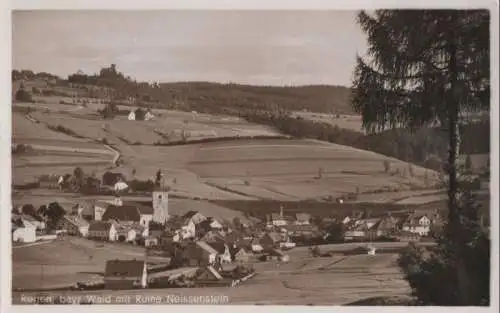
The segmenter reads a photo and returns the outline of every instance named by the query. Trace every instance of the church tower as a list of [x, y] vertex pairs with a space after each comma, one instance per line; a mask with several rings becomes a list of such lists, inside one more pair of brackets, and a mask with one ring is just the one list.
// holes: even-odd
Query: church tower
[[168, 192], [163, 190], [157, 190], [152, 192], [154, 214], [153, 215], [153, 221], [161, 223], [163, 223], [167, 220], [169, 216], [168, 211]]
[[168, 209], [168, 193], [165, 182], [164, 178], [162, 177], [160, 185], [161, 185], [159, 189], [153, 191], [152, 196], [152, 203], [154, 211], [153, 216], [153, 221], [160, 223], [164, 223], [169, 218]]

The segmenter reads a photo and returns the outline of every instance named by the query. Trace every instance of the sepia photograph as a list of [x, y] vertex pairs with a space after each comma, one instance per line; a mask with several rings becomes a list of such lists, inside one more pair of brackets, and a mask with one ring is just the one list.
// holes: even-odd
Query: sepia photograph
[[[10, 199], [2, 199], [10, 212], [11, 237], [7, 239], [11, 262], [10, 300], [13, 306], [48, 304], [139, 305], [448, 306], [490, 306], [497, 302], [498, 290], [492, 289], [492, 264], [499, 263], [492, 247], [494, 217], [490, 210], [493, 161], [498, 176], [498, 157], [490, 140], [490, 110], [494, 105], [490, 84], [498, 87], [498, 76], [492, 81], [492, 21], [499, 16], [488, 8], [418, 9], [287, 10], [285, 6], [279, 10], [48, 10], [11, 10], [11, 102]], [[493, 51], [498, 61], [498, 46]]]

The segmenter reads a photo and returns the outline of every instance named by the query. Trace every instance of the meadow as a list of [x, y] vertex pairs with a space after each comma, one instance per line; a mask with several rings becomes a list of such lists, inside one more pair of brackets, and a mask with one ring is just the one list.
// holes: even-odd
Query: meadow
[[68, 237], [25, 247], [21, 246], [12, 248], [12, 259], [13, 269], [12, 288], [32, 289], [37, 288], [58, 288], [73, 285], [78, 281], [100, 280], [107, 260], [114, 259], [144, 259], [144, 247], [135, 246], [128, 244], [113, 244], [102, 242], [97, 242], [75, 237]]
[[[193, 296], [222, 295], [227, 296], [230, 304], [234, 304], [325, 305], [340, 305], [375, 296], [405, 296], [410, 293], [410, 289], [395, 264], [398, 255], [391, 253], [378, 254], [374, 256], [364, 255], [356, 255], [348, 256], [336, 255], [332, 257], [316, 258], [311, 257], [306, 249], [297, 248], [289, 251], [290, 261], [286, 263], [266, 262], [252, 262], [251, 266], [258, 272], [256, 276], [235, 288], [224, 287], [196, 288], [183, 289], [179, 288], [141, 290], [139, 295], [146, 296], [165, 295], [165, 293], [176, 295]], [[108, 296], [131, 295], [133, 300], [138, 292], [130, 290], [112, 291], [72, 291], [47, 292], [43, 294], [69, 296], [98, 294]], [[98, 266], [101, 257], [105, 254], [104, 250], [85, 248], [78, 252], [79, 260], [87, 260], [91, 254], [94, 259], [90, 263], [95, 265], [94, 271], [103, 271]], [[14, 251], [15, 257], [21, 257], [20, 253], [26, 253], [30, 254], [29, 258], [36, 259], [35, 247], [19, 248]], [[60, 268], [58, 272], [67, 274], [69, 270], [65, 265], [64, 257], [55, 263]], [[329, 249], [333, 251], [341, 251], [346, 249], [345, 245], [329, 245]], [[21, 292], [13, 292], [13, 303], [20, 303]], [[121, 257], [132, 257], [136, 252], [130, 251], [122, 252]], [[57, 279], [57, 275], [49, 270], [47, 279]], [[77, 262], [72, 261], [76, 264], [74, 270], [80, 270], [92, 271], [90, 267], [79, 269]], [[56, 255], [61, 252], [53, 251], [47, 246], [47, 253], [52, 252]], [[21, 278], [14, 270], [14, 279]], [[402, 243], [394, 243], [395, 246], [402, 246]], [[27, 268], [28, 264], [25, 260], [23, 265]], [[72, 248], [64, 247], [60, 251]], [[31, 295], [28, 291], [22, 295]], [[384, 246], [391, 245], [385, 242]], [[40, 245], [37, 250], [42, 250]]]

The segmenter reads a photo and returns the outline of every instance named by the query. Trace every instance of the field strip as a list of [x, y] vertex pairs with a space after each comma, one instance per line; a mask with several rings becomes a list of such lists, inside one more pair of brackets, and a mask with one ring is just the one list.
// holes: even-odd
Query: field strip
[[40, 245], [49, 243], [53, 241], [54, 240], [49, 240], [45, 241], [42, 241], [28, 244], [19, 246], [12, 246], [12, 249], [24, 248], [32, 246]]
[[267, 145], [237, 145], [218, 147], [201, 147], [200, 150], [204, 150], [208, 151], [215, 150], [223, 150], [238, 149], [247, 148], [245, 149], [254, 148], [307, 148], [322, 149], [337, 150], [340, 148], [337, 146], [319, 146], [307, 144], [299, 145], [295, 144], [295, 145], [284, 144], [280, 145], [276, 144], [271, 144]]
[[114, 152], [111, 151], [107, 149], [101, 149], [81, 148], [65, 147], [57, 146], [30, 144], [30, 146], [37, 150], [61, 151], [68, 152], [77, 152], [82, 153], [99, 154], [110, 155], [114, 155]]
[[[119, 159], [121, 155], [119, 151], [115, 149], [108, 145], [103, 144], [103, 145], [107, 151], [114, 153], [114, 157], [112, 161], [110, 162], [114, 165], [115, 165], [117, 160]], [[27, 119], [34, 123], [39, 123], [41, 122], [37, 120], [28, 114], [23, 116]], [[75, 148], [67, 148], [51, 146], [41, 146], [44, 147], [51, 147], [59, 149], [70, 149], [70, 150], [75, 152]], [[89, 150], [93, 150], [100, 151], [101, 154], [109, 154], [110, 153], [105, 153], [101, 150], [95, 149], [91, 149]], [[76, 150], [77, 151], [83, 151], [88, 150], [88, 148], [82, 148], [84, 149], [76, 148], [80, 150]], [[44, 125], [47, 127], [46, 123], [41, 123]], [[33, 145], [31, 146], [35, 147], [38, 145]], [[62, 151], [69, 151], [67, 150], [59, 150]]]

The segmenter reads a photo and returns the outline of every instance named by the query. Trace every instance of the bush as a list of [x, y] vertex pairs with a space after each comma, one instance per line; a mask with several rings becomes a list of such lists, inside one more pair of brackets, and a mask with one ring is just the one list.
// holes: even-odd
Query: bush
[[[479, 224], [478, 212], [479, 206], [475, 204], [475, 199], [467, 190], [458, 205], [461, 216], [459, 229], [452, 229], [450, 224], [445, 225], [444, 232], [438, 239], [438, 245], [434, 248], [430, 248], [427, 252], [413, 244], [401, 253], [398, 263], [418, 300], [419, 304], [424, 305], [449, 306], [461, 305], [488, 306], [490, 302], [490, 242], [489, 233]], [[466, 295], [459, 292], [459, 276], [465, 277]]]
[[153, 192], [155, 188], [155, 185], [153, 181], [151, 180], [143, 181], [133, 179], [135, 180], [131, 180], [128, 184], [130, 188], [134, 191], [143, 192]]
[[23, 88], [21, 88], [16, 92], [15, 97], [16, 100], [22, 102], [33, 102], [32, 95], [27, 91]]

